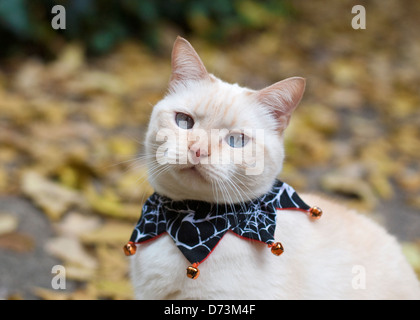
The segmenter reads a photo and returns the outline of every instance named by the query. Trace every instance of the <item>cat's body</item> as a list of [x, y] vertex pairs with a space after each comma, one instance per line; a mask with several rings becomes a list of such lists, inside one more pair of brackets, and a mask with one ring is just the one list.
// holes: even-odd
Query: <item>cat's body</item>
[[138, 251], [132, 259], [132, 277], [137, 299], [400, 299], [419, 298], [419, 291], [416, 277], [403, 256], [396, 240], [375, 223], [367, 218], [324, 199], [304, 194], [303, 199], [309, 203], [315, 203], [323, 208], [324, 213], [321, 219], [313, 221], [301, 212], [289, 210], [278, 211], [276, 236], [284, 246], [285, 252], [279, 257], [272, 255], [266, 245], [253, 241], [243, 239], [230, 232], [225, 235], [208, 259], [200, 265], [200, 276], [196, 281], [185, 277], [186, 259], [175, 246], [172, 239], [165, 233], [157, 239], [139, 246]]
[[[321, 219], [314, 221], [302, 212], [294, 210], [278, 211], [275, 238], [283, 244], [285, 252], [280, 256], [272, 255], [266, 244], [241, 238], [231, 232], [227, 232], [209, 256], [200, 266], [200, 275], [195, 281], [186, 277], [186, 267], [189, 263], [168, 234], [138, 245], [137, 251], [131, 258], [131, 274], [136, 298], [141, 299], [408, 299], [420, 299], [420, 291], [417, 278], [405, 259], [395, 238], [369, 219], [332, 202], [309, 195], [302, 195], [303, 200], [313, 206], [320, 206], [324, 213]], [[266, 193], [281, 170], [284, 157], [283, 136], [291, 114], [301, 99], [305, 84], [303, 78], [290, 78], [259, 91], [251, 90], [228, 84], [208, 74], [198, 55], [186, 40], [179, 37], [175, 43], [172, 58], [173, 69], [169, 93], [153, 110], [146, 139], [146, 149], [149, 158], [155, 158], [149, 165], [150, 181], [156, 192], [177, 201], [190, 199], [216, 203], [232, 203], [245, 202]], [[204, 162], [215, 157], [216, 151], [222, 154], [244, 153], [253, 146], [256, 152], [247, 154], [241, 163]], [[213, 129], [226, 130], [215, 140], [195, 138], [199, 130], [209, 133]], [[160, 160], [185, 157], [186, 163], [155, 161], [160, 150]], [[260, 140], [252, 133], [260, 129], [264, 129], [264, 140]], [[247, 171], [251, 163], [257, 163], [258, 171]]]

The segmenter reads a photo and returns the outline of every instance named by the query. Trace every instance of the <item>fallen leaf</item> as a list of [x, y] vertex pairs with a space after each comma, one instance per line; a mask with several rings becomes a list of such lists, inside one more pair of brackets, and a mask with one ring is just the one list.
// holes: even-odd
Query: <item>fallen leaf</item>
[[14, 74], [13, 83], [20, 91], [32, 96], [36, 96], [40, 90], [42, 93], [42, 83], [44, 78], [43, 75], [45, 65], [41, 61], [37, 59], [27, 59], [21, 66], [18, 71]]
[[128, 204], [122, 203], [120, 198], [118, 196], [113, 190], [109, 189], [102, 193], [98, 193], [92, 185], [89, 185], [85, 191], [86, 198], [89, 204], [94, 211], [108, 217], [123, 219], [134, 220], [138, 220], [140, 213], [141, 209], [140, 205], [136, 204]]
[[0, 236], [0, 248], [1, 248], [17, 252], [22, 253], [28, 252], [33, 250], [35, 245], [34, 240], [32, 237], [26, 234], [18, 232], [12, 232], [10, 233], [4, 234]]
[[340, 126], [340, 120], [336, 112], [332, 109], [324, 105], [319, 105], [316, 104], [312, 105], [305, 105], [305, 112], [302, 116], [303, 123], [301, 124], [304, 126], [309, 126], [314, 129], [329, 136], [335, 134], [338, 130]]
[[351, 199], [355, 198], [365, 206], [369, 209], [373, 209], [377, 202], [377, 200], [369, 184], [364, 181], [363, 179], [346, 175], [341, 175], [334, 173], [330, 173], [321, 178], [321, 186], [323, 189], [332, 193], [343, 195]]
[[0, 236], [4, 234], [6, 234], [15, 231], [18, 225], [18, 221], [17, 217], [9, 213], [1, 213], [0, 211]]
[[145, 165], [141, 165], [137, 168], [134, 168], [128, 172], [124, 174], [119, 177], [116, 185], [117, 191], [125, 200], [132, 201], [140, 203], [139, 204], [150, 196], [154, 191], [153, 189], [147, 181], [148, 173]]
[[378, 173], [373, 173], [368, 176], [367, 180], [372, 187], [375, 192], [380, 198], [388, 200], [391, 199], [394, 195], [394, 189], [390, 180], [386, 175]]
[[118, 281], [102, 279], [97, 281], [93, 283], [98, 292], [98, 296], [102, 298], [113, 299], [120, 299], [124, 300], [133, 298], [133, 291], [132, 286], [128, 279]]
[[395, 175], [396, 183], [397, 181], [398, 185], [406, 191], [411, 192], [415, 192], [419, 193], [420, 189], [420, 173], [418, 169], [411, 168], [407, 166], [402, 166]]
[[61, 236], [72, 237], [78, 237], [84, 234], [89, 233], [97, 229], [101, 226], [101, 219], [96, 216], [78, 213], [79, 212], [71, 211], [59, 222], [55, 224], [55, 228]]
[[45, 251], [57, 258], [69, 264], [83, 267], [90, 269], [94, 269], [98, 267], [98, 264], [96, 259], [84, 249], [78, 239], [71, 237], [57, 237], [48, 240], [45, 245]]
[[331, 74], [334, 82], [338, 85], [342, 87], [351, 86], [356, 84], [360, 81], [359, 79], [366, 77], [366, 71], [362, 64], [358, 61], [351, 60], [347, 59], [337, 59], [329, 65]]
[[82, 266], [71, 264], [67, 264], [67, 263], [64, 265], [66, 274], [66, 279], [78, 281], [90, 281], [95, 277], [96, 269], [92, 268], [87, 268]]
[[59, 290], [53, 290], [40, 287], [33, 287], [32, 290], [33, 294], [42, 299], [47, 300], [69, 300], [71, 297], [71, 293], [65, 292], [63, 292]]
[[99, 298], [114, 299], [133, 299], [133, 294], [132, 286], [128, 275], [128, 260], [124, 254], [123, 254], [119, 245], [115, 246], [115, 243], [111, 246], [104, 243], [97, 244], [97, 251], [99, 266], [95, 274], [95, 276], [89, 283], [95, 293]]
[[116, 221], [111, 221], [106, 223], [99, 228], [90, 232], [82, 234], [80, 238], [83, 243], [91, 245], [94, 244], [106, 244], [119, 246], [123, 246], [128, 240], [133, 230], [134, 224], [132, 223], [127, 223]]
[[72, 190], [65, 188], [58, 184], [53, 182], [33, 171], [28, 171], [23, 174], [22, 181], [22, 190], [24, 194], [31, 198], [34, 202], [37, 205], [53, 220], [58, 220], [66, 211], [75, 206], [82, 208], [86, 207], [86, 202], [82, 194]]
[[55, 80], [64, 80], [73, 76], [83, 68], [84, 62], [84, 51], [83, 47], [75, 43], [70, 43], [66, 45], [58, 55], [57, 59], [51, 63], [48, 67], [49, 75]]
[[137, 151], [138, 153], [139, 146], [139, 142], [135, 141], [135, 140], [124, 137], [120, 137], [116, 136], [118, 137], [112, 137], [112, 138], [108, 140], [108, 146], [112, 155], [118, 157], [130, 157], [135, 158]]

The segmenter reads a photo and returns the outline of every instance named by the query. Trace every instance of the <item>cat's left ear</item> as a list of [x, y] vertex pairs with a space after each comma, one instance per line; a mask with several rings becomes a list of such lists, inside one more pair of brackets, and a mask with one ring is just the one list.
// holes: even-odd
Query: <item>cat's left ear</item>
[[299, 77], [293, 77], [278, 82], [268, 87], [256, 92], [259, 103], [268, 108], [278, 122], [278, 128], [281, 132], [286, 128], [290, 120], [291, 115], [296, 107], [297, 107], [303, 95], [305, 88], [306, 79]]
[[181, 82], [185, 83], [187, 81], [194, 80], [194, 81], [210, 79], [209, 75], [204, 65], [199, 56], [192, 46], [187, 40], [183, 38], [178, 36], [174, 44], [172, 52], [172, 73], [170, 81], [170, 87], [174, 87], [177, 83]]

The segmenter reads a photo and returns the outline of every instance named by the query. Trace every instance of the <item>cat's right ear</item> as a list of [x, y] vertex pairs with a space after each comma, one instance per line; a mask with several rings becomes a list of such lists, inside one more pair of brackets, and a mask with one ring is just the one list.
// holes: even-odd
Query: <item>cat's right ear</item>
[[189, 42], [185, 39], [179, 36], [178, 36], [174, 44], [172, 52], [172, 73], [170, 81], [169, 87], [173, 89], [177, 84], [192, 80], [201, 80], [210, 79], [209, 75], [203, 63], [197, 53]]
[[300, 77], [292, 77], [276, 83], [257, 92], [257, 100], [273, 114], [277, 121], [278, 130], [281, 131], [285, 130], [290, 120], [292, 113], [299, 103], [303, 95], [305, 88], [305, 79]]

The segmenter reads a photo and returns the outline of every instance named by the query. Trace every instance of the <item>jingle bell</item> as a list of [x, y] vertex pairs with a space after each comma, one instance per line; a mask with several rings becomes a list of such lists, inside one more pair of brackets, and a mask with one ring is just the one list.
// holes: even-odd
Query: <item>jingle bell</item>
[[316, 206], [312, 207], [311, 207], [309, 211], [310, 215], [311, 218], [315, 219], [319, 219], [322, 215], [323, 212], [322, 211], [319, 207], [314, 207]]
[[280, 242], [276, 242], [271, 245], [271, 251], [274, 255], [279, 256], [284, 252], [284, 249], [281, 243]]
[[189, 266], [187, 269], [187, 277], [188, 277], [192, 279], [194, 279], [198, 278], [198, 277], [200, 273], [199, 269], [193, 265], [194, 266]]
[[124, 252], [126, 256], [130, 256], [135, 254], [136, 252], [136, 248], [135, 244], [129, 242], [129, 243], [126, 244], [123, 249], [124, 249]]

